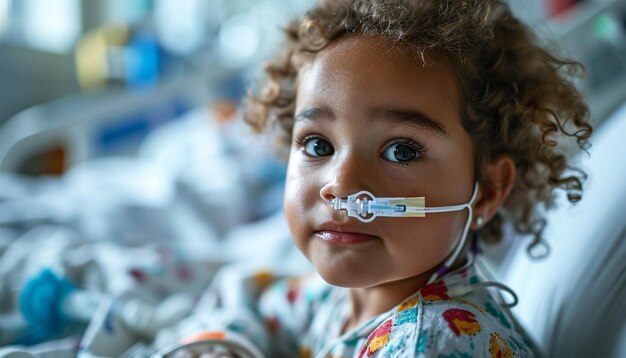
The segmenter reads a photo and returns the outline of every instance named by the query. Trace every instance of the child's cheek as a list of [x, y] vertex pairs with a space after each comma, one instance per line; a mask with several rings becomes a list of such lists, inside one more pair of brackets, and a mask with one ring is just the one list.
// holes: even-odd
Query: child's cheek
[[302, 229], [303, 221], [307, 211], [307, 202], [311, 202], [311, 185], [307, 176], [302, 174], [302, 169], [294, 158], [299, 153], [292, 153], [288, 165], [285, 188], [284, 205], [284, 211], [291, 231], [294, 236]]

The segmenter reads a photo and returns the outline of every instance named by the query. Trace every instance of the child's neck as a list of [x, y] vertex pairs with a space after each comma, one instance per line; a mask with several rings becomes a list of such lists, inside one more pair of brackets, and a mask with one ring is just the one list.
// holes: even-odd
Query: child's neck
[[[364, 288], [349, 288], [352, 307], [352, 312], [342, 328], [342, 334], [366, 322], [371, 318], [387, 312], [426, 285], [428, 281], [437, 268], [436, 267], [426, 272], [401, 280]], [[464, 248], [463, 253], [449, 270], [455, 270], [467, 263], [466, 256], [467, 248]]]
[[371, 287], [361, 288], [350, 288], [350, 295], [352, 307], [352, 313], [343, 326], [342, 334], [362, 324], [374, 317], [388, 311], [416, 292], [425, 285], [433, 272], [432, 270], [422, 274], [398, 281], [389, 283], [385, 283]]

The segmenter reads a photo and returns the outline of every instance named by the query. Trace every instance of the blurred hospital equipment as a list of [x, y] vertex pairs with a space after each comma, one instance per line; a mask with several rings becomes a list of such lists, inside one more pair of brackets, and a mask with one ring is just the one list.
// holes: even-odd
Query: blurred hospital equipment
[[60, 174], [67, 168], [94, 157], [126, 153], [140, 142], [150, 130], [180, 115], [200, 102], [196, 99], [190, 98], [191, 92], [181, 91], [181, 87], [194, 86], [193, 81], [183, 78], [179, 82], [164, 86], [155, 91], [132, 93], [110, 90], [75, 95], [30, 108], [18, 114], [4, 123], [0, 137], [0, 170], [7, 172], [23, 172], [29, 170], [23, 165], [38, 165], [31, 160], [44, 153], [59, 153], [54, 157], [49, 157], [48, 168], [39, 168], [44, 172]]

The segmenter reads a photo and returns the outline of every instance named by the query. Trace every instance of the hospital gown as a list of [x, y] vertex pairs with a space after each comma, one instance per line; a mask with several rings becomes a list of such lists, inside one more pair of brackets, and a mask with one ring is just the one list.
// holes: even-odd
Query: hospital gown
[[247, 340], [269, 357], [492, 357], [532, 357], [531, 343], [516, 331], [514, 322], [506, 310], [502, 309], [486, 288], [481, 287], [468, 290], [467, 287], [480, 282], [474, 263], [470, 263], [424, 287], [392, 309], [343, 334], [341, 330], [350, 314], [351, 308], [348, 289], [328, 285], [317, 275], [296, 278], [282, 277], [269, 271], [231, 271], [221, 277], [207, 293], [197, 308], [196, 315], [178, 329], [178, 333], [184, 332], [192, 336], [200, 332], [221, 333], [220, 339], [238, 341]]

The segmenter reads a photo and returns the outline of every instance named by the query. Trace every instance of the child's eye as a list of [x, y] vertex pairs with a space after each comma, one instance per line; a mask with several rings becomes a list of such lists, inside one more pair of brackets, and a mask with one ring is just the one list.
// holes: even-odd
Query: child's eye
[[382, 156], [389, 161], [404, 164], [416, 160], [421, 156], [421, 149], [414, 145], [407, 143], [398, 142], [390, 145], [385, 149]]
[[319, 137], [310, 137], [304, 139], [303, 143], [303, 147], [306, 154], [312, 157], [316, 157], [329, 156], [334, 153], [334, 148], [325, 140]]

